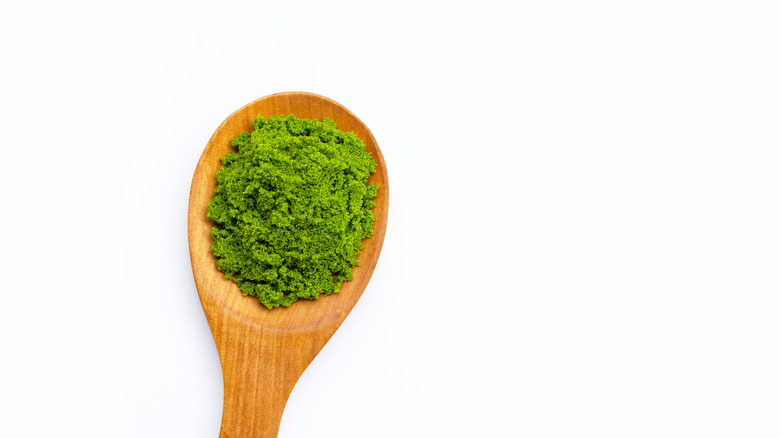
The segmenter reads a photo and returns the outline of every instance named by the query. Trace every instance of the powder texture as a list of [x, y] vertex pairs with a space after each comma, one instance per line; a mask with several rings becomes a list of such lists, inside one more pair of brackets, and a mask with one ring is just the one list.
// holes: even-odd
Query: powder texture
[[338, 291], [342, 282], [353, 279], [352, 268], [358, 265], [357, 256], [363, 246], [361, 240], [373, 235], [375, 198], [379, 187], [366, 181], [376, 168], [376, 163], [356, 134], [339, 131], [332, 120], [299, 119], [291, 115], [266, 118], [258, 116], [253, 122], [254, 131], [239, 134], [231, 143], [235, 150], [221, 159], [222, 166], [217, 173], [217, 185], [208, 209], [208, 215], [215, 224], [210, 232], [213, 238], [212, 252], [216, 256], [218, 269], [239, 286], [244, 295], [255, 296], [266, 307], [288, 306], [299, 298], [312, 299]]

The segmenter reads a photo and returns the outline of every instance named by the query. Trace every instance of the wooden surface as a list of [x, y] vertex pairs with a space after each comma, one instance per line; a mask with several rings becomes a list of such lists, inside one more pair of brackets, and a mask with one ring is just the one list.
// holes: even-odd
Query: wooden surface
[[[388, 214], [388, 190], [387, 171], [383, 157], [371, 132], [356, 116], [333, 100], [309, 93], [291, 92], [266, 96], [243, 107], [227, 118], [218, 128], [207, 145], [197, 165], [191, 188], [188, 218], [188, 233], [192, 266], [198, 292], [216, 343], [222, 365], [224, 384], [224, 403], [220, 438], [276, 437], [285, 404], [298, 378], [340, 325], [360, 297], [372, 274], [382, 246]], [[381, 186], [376, 200], [374, 236], [364, 241], [365, 247], [358, 257], [360, 265], [354, 269], [355, 280], [343, 283], [340, 292], [314, 301], [299, 300], [287, 308], [266, 309], [253, 297], [244, 297], [237, 286], [216, 269], [214, 256], [210, 253], [212, 221], [205, 214], [216, 183], [215, 176], [220, 164], [219, 159], [231, 149], [230, 140], [242, 131], [252, 131], [251, 121], [258, 115], [267, 116], [292, 114], [301, 118], [331, 118], [342, 131], [354, 131], [365, 143], [377, 163], [377, 170], [369, 180]]]

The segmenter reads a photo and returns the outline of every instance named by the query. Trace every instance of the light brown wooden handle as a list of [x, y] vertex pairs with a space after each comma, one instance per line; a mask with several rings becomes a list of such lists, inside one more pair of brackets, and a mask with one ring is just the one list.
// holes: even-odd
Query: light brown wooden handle
[[220, 438], [273, 438], [277, 437], [284, 408], [293, 388], [305, 369], [323, 346], [326, 340], [316, 336], [273, 330], [263, 330], [258, 327], [245, 327], [233, 333], [241, 333], [241, 337], [220, 336], [218, 340], [218, 348], [222, 365], [224, 386], [224, 402]]
[[241, 438], [245, 437], [268, 438], [277, 437], [284, 408], [298, 376], [293, 377], [264, 360], [253, 361], [243, 357], [243, 360], [228, 360], [227, 364], [223, 364], [224, 394], [223, 414], [220, 434], [220, 438]]

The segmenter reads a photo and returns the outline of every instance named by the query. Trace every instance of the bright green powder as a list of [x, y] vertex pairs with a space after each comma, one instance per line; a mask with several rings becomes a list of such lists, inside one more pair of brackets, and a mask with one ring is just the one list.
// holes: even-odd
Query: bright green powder
[[376, 170], [376, 163], [356, 134], [339, 131], [329, 118], [322, 121], [302, 119], [290, 115], [265, 118], [259, 116], [253, 121], [254, 131], [241, 133], [231, 143], [236, 152], [230, 152], [221, 159], [222, 165], [217, 174], [217, 185], [208, 209], [208, 216], [216, 223], [211, 232], [214, 242], [211, 249], [217, 260], [217, 267], [229, 278], [233, 279], [245, 295], [254, 296], [269, 309], [279, 306], [288, 306], [299, 298], [312, 299], [338, 291], [342, 282], [353, 279], [352, 268], [358, 265], [357, 256], [363, 246], [361, 240], [373, 235], [374, 215], [372, 211], [379, 187], [367, 183], [368, 176]]

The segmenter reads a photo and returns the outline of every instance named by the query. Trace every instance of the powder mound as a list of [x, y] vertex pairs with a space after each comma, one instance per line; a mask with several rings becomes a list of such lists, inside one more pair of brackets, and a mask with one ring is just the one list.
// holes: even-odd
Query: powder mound
[[376, 163], [356, 134], [339, 131], [334, 121], [301, 119], [291, 115], [266, 118], [258, 116], [253, 122], [254, 131], [239, 134], [231, 143], [235, 150], [221, 159], [222, 166], [217, 173], [217, 185], [208, 208], [208, 216], [215, 224], [212, 229], [213, 244], [211, 249], [217, 260], [217, 268], [237, 284], [245, 295], [255, 296], [266, 307], [288, 306], [300, 298], [313, 299], [338, 291], [342, 282], [353, 279], [352, 268], [358, 265], [357, 256], [363, 246], [361, 241], [373, 235], [375, 198], [379, 187], [366, 181], [376, 168]]

